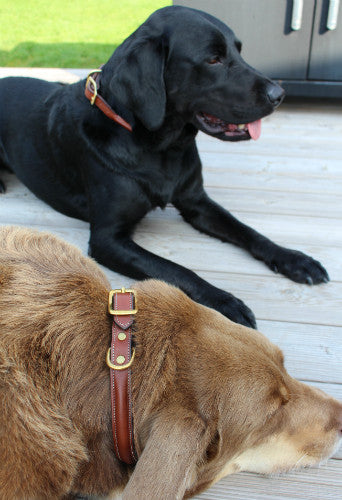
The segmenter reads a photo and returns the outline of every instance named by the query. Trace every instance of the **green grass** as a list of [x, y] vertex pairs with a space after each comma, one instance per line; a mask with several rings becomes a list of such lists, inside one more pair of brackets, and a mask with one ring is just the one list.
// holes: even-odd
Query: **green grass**
[[172, 0], [103, 0], [99, 1], [93, 0], [0, 0], [0, 66], [37, 67], [64, 67], [85, 68], [96, 67], [107, 60], [115, 48], [149, 16], [154, 10], [172, 4]]

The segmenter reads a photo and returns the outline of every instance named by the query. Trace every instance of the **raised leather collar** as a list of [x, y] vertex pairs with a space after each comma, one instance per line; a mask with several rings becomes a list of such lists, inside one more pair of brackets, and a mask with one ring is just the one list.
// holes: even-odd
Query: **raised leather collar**
[[109, 118], [119, 124], [126, 129], [132, 133], [132, 128], [130, 124], [114, 111], [104, 98], [99, 95], [98, 93], [100, 86], [100, 76], [102, 68], [93, 70], [89, 73], [86, 81], [85, 90], [85, 94], [86, 98], [90, 101], [91, 105], [95, 105]]
[[122, 288], [118, 290], [111, 290], [109, 294], [108, 309], [113, 318], [111, 347], [108, 349], [106, 361], [110, 369], [111, 398], [112, 418], [112, 427], [115, 453], [118, 459], [128, 464], [136, 464], [137, 457], [134, 445], [131, 385], [131, 366], [134, 360], [135, 352], [131, 345], [132, 341], [132, 328], [134, 320], [134, 315], [137, 311], [137, 306], [135, 294], [134, 290]]

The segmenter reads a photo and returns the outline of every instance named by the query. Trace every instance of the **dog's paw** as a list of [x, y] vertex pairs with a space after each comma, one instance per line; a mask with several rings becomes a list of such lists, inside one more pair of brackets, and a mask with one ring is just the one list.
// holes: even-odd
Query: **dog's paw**
[[272, 259], [267, 265], [275, 272], [278, 272], [283, 274], [295, 282], [307, 284], [311, 285], [323, 283], [327, 283], [329, 280], [329, 275], [322, 265], [318, 261], [307, 255], [299, 251], [280, 248], [276, 252]]
[[6, 192], [6, 187], [4, 183], [2, 183], [4, 182], [0, 180], [0, 194], [2, 194]]
[[205, 304], [215, 309], [232, 321], [241, 324], [250, 328], [257, 329], [256, 319], [252, 311], [245, 305], [243, 301], [228, 293], [221, 290], [218, 290], [216, 294], [211, 297], [210, 304]]

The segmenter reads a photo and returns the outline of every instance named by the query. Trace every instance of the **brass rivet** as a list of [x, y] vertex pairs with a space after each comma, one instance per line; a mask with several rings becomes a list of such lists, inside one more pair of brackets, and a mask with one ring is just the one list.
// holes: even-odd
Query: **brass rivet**
[[121, 341], [125, 340], [127, 336], [126, 335], [124, 332], [120, 332], [118, 335], [118, 339]]
[[125, 357], [120, 355], [120, 356], [117, 357], [116, 362], [120, 365], [124, 363], [125, 361]]

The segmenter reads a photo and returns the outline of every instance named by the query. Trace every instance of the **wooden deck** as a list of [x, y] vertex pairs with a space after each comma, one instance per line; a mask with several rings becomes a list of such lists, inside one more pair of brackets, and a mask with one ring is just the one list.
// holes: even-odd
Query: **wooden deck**
[[[172, 206], [163, 211], [157, 210], [144, 219], [136, 231], [135, 240], [146, 248], [192, 269], [204, 278], [243, 299], [255, 312], [259, 329], [284, 350], [289, 374], [318, 387], [342, 400], [342, 166], [342, 102], [284, 103], [274, 115], [265, 119], [260, 140], [233, 144], [220, 142], [202, 134], [197, 140], [203, 162], [205, 183], [211, 196], [243, 221], [281, 244], [304, 251], [321, 261], [330, 274], [330, 283], [313, 287], [296, 284], [281, 276], [274, 274], [243, 251], [197, 232], [184, 222]], [[197, 498], [202, 500], [231, 498], [235, 500], [278, 499], [328, 500], [342, 498], [342, 453], [318, 468], [304, 470], [279, 477], [271, 478], [245, 473], [229, 476]], [[88, 224], [63, 216], [35, 198], [13, 175], [5, 175], [8, 192], [0, 197], [0, 225], [17, 224], [49, 231], [78, 246], [86, 254], [89, 235]], [[114, 287], [130, 284], [131, 280], [104, 269]], [[69, 80], [75, 77], [63, 71], [57, 74], [44, 72], [43, 77]], [[12, 70], [0, 70], [1, 77]]]

